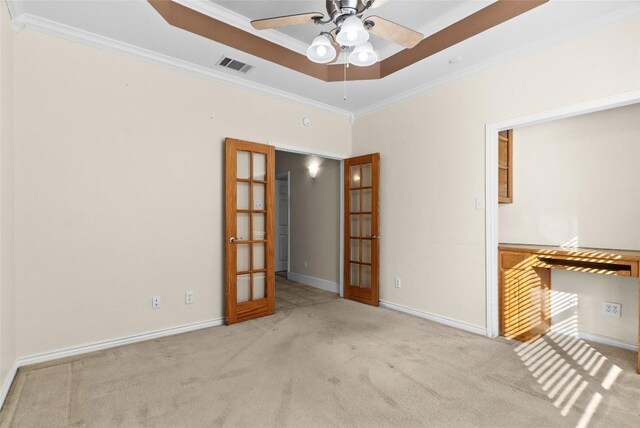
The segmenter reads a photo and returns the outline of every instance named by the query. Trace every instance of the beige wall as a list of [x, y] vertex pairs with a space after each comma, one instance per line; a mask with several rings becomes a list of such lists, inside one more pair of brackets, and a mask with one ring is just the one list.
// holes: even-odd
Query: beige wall
[[[499, 205], [499, 242], [576, 246], [597, 248], [640, 249], [640, 104], [634, 105], [514, 130], [514, 203]], [[553, 271], [552, 286], [553, 291], [578, 293], [579, 297], [579, 330], [635, 343], [638, 317], [637, 296], [637, 279], [561, 273]], [[622, 319], [602, 315], [602, 301], [623, 303]]]
[[[224, 205], [223, 138], [228, 136], [263, 143], [268, 141], [332, 152], [351, 152], [351, 126], [348, 119], [163, 68], [134, 59], [26, 30], [15, 36], [16, 150], [16, 206], [17, 354], [22, 356], [216, 318], [223, 317]], [[184, 305], [184, 291], [195, 290], [195, 304]], [[151, 310], [151, 296], [161, 295], [161, 310]], [[306, 128], [300, 123], [304, 115], [312, 119], [313, 126]]]
[[[381, 151], [381, 254], [380, 297], [384, 300], [484, 328], [486, 324], [485, 249], [485, 211], [475, 209], [474, 199], [484, 197], [485, 170], [484, 136], [486, 124], [604, 97], [640, 88], [640, 20], [616, 25], [437, 89], [357, 120], [353, 132], [353, 154]], [[394, 288], [393, 277], [402, 277], [402, 288]]]
[[14, 138], [13, 123], [13, 34], [6, 2], [2, 2], [0, 6], [0, 155], [0, 387], [4, 384], [16, 358], [15, 339], [15, 298], [13, 234], [14, 224], [14, 203], [13, 180], [14, 171], [13, 164]]
[[[276, 172], [290, 172], [290, 234], [291, 256], [290, 267], [292, 272], [339, 283], [340, 274], [339, 270], [340, 228], [340, 161], [323, 159], [312, 156], [276, 151]], [[308, 166], [313, 160], [321, 163], [315, 180], [309, 177]], [[307, 268], [303, 265], [307, 260]]]
[[[229, 136], [259, 142], [271, 141], [330, 152], [351, 153], [381, 152], [381, 299], [479, 326], [485, 326], [484, 211], [474, 210], [474, 199], [484, 195], [484, 124], [640, 88], [640, 22], [633, 20], [432, 91], [356, 121], [353, 126], [344, 118], [166, 69], [137, 60], [26, 30], [14, 36], [16, 354], [22, 356], [195, 322], [223, 317], [223, 138]], [[183, 304], [185, 290], [195, 290], [195, 304]], [[161, 310], [150, 310], [152, 295], [162, 296]], [[311, 117], [313, 127], [301, 127], [302, 116]], [[402, 289], [393, 288], [394, 276], [402, 277]]]

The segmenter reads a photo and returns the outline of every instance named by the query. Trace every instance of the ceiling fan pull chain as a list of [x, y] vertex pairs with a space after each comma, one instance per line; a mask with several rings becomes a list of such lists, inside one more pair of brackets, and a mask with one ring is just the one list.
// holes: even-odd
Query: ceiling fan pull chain
[[344, 75], [344, 95], [343, 100], [347, 101], [347, 69], [349, 65], [348, 57], [345, 51]]

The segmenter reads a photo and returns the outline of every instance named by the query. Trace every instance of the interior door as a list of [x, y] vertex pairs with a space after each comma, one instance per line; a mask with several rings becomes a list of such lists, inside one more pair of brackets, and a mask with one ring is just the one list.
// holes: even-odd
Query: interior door
[[226, 325], [272, 314], [275, 309], [274, 242], [274, 203], [275, 147], [227, 138], [225, 142], [226, 146], [226, 222]]
[[276, 229], [275, 252], [275, 272], [288, 271], [288, 248], [289, 218], [288, 220], [289, 210], [288, 180], [282, 180], [278, 179], [276, 182], [276, 204], [275, 208], [276, 212]]
[[379, 304], [379, 204], [378, 199], [379, 177], [379, 153], [355, 157], [344, 161], [345, 228], [345, 247], [344, 297], [349, 299], [376, 306]]

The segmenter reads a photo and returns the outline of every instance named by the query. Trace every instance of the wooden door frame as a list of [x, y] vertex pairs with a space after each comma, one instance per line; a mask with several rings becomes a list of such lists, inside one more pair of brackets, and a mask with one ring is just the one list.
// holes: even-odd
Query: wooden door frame
[[486, 124], [485, 129], [485, 223], [486, 315], [486, 336], [493, 338], [499, 336], [499, 301], [498, 290], [499, 286], [498, 263], [498, 146], [498, 132], [503, 130], [540, 124], [552, 121], [630, 105], [640, 103], [640, 89], [608, 97], [596, 99], [582, 103], [506, 120]]
[[[343, 214], [344, 210], [344, 189], [342, 184], [344, 181], [344, 160], [352, 157], [350, 154], [342, 153], [329, 152], [315, 149], [289, 145], [274, 141], [268, 141], [267, 144], [275, 147], [275, 150], [285, 152], [306, 155], [312, 155], [327, 159], [335, 160], [339, 161], [340, 177], [340, 186], [339, 195], [340, 201], [339, 230], [340, 234], [339, 247], [339, 255], [340, 259], [339, 266], [339, 293], [340, 297], [344, 297], [344, 283], [343, 279], [344, 275], [344, 218]], [[289, 175], [289, 193], [291, 189], [290, 184], [291, 178]], [[290, 269], [290, 252], [289, 255], [289, 260], [288, 273]]]

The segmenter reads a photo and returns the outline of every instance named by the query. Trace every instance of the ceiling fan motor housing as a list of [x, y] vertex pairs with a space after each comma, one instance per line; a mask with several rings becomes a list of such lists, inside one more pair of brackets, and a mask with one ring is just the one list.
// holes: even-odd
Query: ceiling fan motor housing
[[347, 17], [354, 14], [360, 16], [370, 6], [372, 2], [360, 0], [326, 0], [326, 7], [328, 14], [331, 18], [332, 21], [343, 20]]

